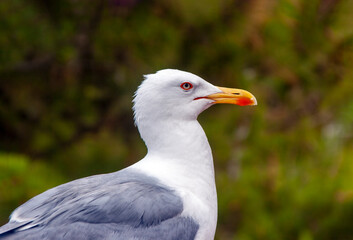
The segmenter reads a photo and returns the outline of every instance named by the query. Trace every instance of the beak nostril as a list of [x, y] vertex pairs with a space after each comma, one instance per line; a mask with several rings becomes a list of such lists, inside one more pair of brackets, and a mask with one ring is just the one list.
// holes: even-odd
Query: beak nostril
[[240, 95], [240, 93], [232, 93], [235, 95]]

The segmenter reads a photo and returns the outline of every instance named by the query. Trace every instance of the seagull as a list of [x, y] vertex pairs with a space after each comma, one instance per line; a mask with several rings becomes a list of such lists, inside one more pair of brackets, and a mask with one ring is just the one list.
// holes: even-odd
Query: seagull
[[14, 210], [8, 223], [0, 227], [0, 240], [33, 240], [44, 239], [77, 240], [98, 239], [113, 240], [150, 240], [154, 239], [175, 240], [207, 240], [214, 239], [217, 221], [217, 197], [212, 152], [205, 133], [197, 120], [199, 114], [214, 104], [223, 103], [242, 105], [257, 105], [256, 98], [246, 90], [217, 87], [191, 73], [173, 69], [166, 69], [147, 75], [135, 94], [133, 101], [134, 119], [139, 132], [147, 147], [148, 151], [144, 158], [131, 166], [116, 172], [86, 177], [63, 184], [48, 190], [32, 198]]

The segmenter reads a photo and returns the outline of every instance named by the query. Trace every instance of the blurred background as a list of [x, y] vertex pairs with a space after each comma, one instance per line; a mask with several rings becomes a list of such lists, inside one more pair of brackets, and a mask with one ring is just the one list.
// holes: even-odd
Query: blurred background
[[145, 155], [146, 149], [133, 123], [131, 99], [144, 74], [166, 68], [176, 68], [192, 72], [217, 85], [247, 89], [257, 97], [258, 107], [215, 106], [200, 115], [199, 119], [207, 134], [214, 154], [219, 202], [219, 216], [216, 240], [250, 240], [255, 239], [270, 240], [353, 239], [353, 0], [210, 0], [199, 1], [181, 0], [0, 0], [0, 224], [7, 222], [9, 214], [20, 204], [47, 189], [71, 180], [90, 175], [115, 171], [134, 163]]

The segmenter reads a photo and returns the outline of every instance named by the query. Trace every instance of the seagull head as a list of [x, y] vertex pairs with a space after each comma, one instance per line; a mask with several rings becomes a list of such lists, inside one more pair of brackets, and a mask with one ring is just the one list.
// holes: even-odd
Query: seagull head
[[[197, 122], [197, 118], [200, 113], [209, 107], [215, 104], [222, 103], [241, 105], [256, 105], [256, 99], [252, 94], [244, 90], [228, 88], [217, 87], [211, 84], [199, 77], [191, 73], [178, 70], [168, 69], [158, 71], [154, 74], [145, 75], [145, 79], [137, 90], [133, 101], [134, 119], [142, 138], [145, 142], [149, 152], [158, 151], [160, 155], [163, 150], [169, 154], [176, 155], [182, 149], [186, 152], [200, 148], [192, 145], [193, 139], [198, 139], [197, 134], [204, 135], [203, 130]], [[204, 146], [209, 145], [205, 141]]]
[[257, 105], [256, 98], [250, 92], [240, 89], [227, 88], [214, 86], [198, 76], [188, 72], [172, 69], [165, 69], [159, 71], [154, 74], [145, 75], [145, 79], [139, 87], [135, 94], [134, 101], [134, 112], [135, 122], [138, 127], [141, 121], [148, 119], [153, 119], [152, 121], [171, 119], [182, 120], [195, 120], [202, 111], [215, 104], [222, 103], [233, 104], [242, 106], [249, 105]]

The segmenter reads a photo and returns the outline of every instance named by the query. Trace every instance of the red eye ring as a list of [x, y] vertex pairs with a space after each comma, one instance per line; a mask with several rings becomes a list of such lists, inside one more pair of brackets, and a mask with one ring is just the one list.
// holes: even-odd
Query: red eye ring
[[187, 91], [193, 88], [193, 85], [189, 82], [185, 82], [180, 85], [180, 86], [182, 89]]

